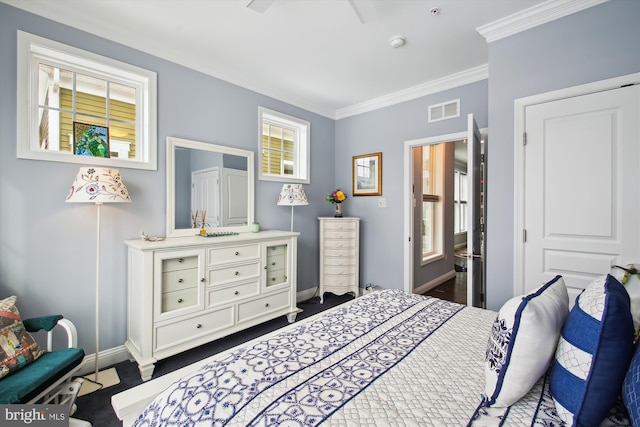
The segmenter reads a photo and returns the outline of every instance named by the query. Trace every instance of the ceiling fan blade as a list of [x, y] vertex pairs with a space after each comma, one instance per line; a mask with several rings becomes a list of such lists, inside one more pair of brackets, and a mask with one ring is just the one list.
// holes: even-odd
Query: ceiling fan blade
[[348, 2], [353, 9], [361, 23], [365, 24], [374, 20], [378, 17], [378, 12], [372, 0], [348, 0]]
[[264, 13], [275, 1], [276, 0], [249, 0], [246, 7], [260, 13]]

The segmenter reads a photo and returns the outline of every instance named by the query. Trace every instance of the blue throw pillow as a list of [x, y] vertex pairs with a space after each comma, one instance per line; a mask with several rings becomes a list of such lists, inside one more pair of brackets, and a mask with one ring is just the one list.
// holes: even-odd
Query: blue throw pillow
[[634, 427], [640, 427], [640, 345], [636, 345], [636, 350], [624, 380], [622, 393], [623, 395], [623, 400], [628, 411], [630, 420], [632, 421]]
[[633, 322], [630, 310], [630, 300], [625, 288], [613, 277], [608, 275], [590, 283], [578, 297], [562, 330], [550, 376], [550, 388], [559, 417], [568, 425], [599, 425], [606, 416], [620, 394], [623, 381], [633, 353]]

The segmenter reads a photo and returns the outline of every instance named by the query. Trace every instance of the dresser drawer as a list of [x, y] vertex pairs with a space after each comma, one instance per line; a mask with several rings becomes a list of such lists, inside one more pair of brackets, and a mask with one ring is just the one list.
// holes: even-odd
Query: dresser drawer
[[167, 272], [179, 270], [192, 269], [197, 269], [198, 265], [198, 256], [190, 256], [188, 257], [184, 257], [165, 259], [162, 260], [162, 271]]
[[355, 230], [337, 231], [326, 230], [323, 234], [324, 238], [327, 239], [338, 239], [351, 240], [355, 240], [356, 236], [356, 234]]
[[323, 254], [325, 258], [330, 257], [338, 257], [355, 258], [356, 252], [355, 247], [348, 249], [325, 249], [323, 253]]
[[162, 277], [162, 292], [169, 292], [187, 288], [196, 286], [199, 282], [197, 267], [192, 269], [163, 272]]
[[275, 255], [267, 257], [267, 262], [266, 267], [265, 265], [267, 271], [276, 270], [280, 270], [285, 269], [286, 265], [285, 255], [284, 253], [279, 255]]
[[277, 245], [275, 246], [271, 246], [267, 247], [266, 252], [267, 257], [276, 256], [283, 256], [286, 252], [286, 245]]
[[233, 307], [228, 307], [184, 320], [176, 321], [170, 324], [155, 327], [155, 350], [158, 351], [190, 340], [196, 337], [229, 327], [233, 325]]
[[351, 230], [356, 230], [358, 222], [353, 221], [324, 221], [324, 229], [333, 231], [336, 230], [344, 231]]
[[278, 270], [268, 270], [266, 277], [266, 283], [265, 283], [267, 287], [274, 285], [281, 284], [287, 281], [285, 270], [283, 268]]
[[162, 294], [161, 313], [165, 313], [180, 309], [194, 306], [198, 304], [198, 287], [192, 287], [170, 292], [165, 292]]
[[323, 284], [328, 287], [329, 286], [354, 286], [356, 280], [354, 274], [346, 275], [339, 275], [341, 276], [325, 274], [323, 277]]
[[237, 300], [256, 295], [259, 293], [260, 287], [260, 283], [257, 279], [256, 281], [247, 283], [230, 286], [231, 287], [210, 289], [208, 292], [208, 305], [210, 306], [233, 302]]
[[323, 265], [326, 267], [333, 266], [356, 266], [356, 260], [355, 256], [347, 256], [343, 255], [338, 257], [334, 256], [325, 256]]
[[244, 245], [228, 247], [214, 248], [210, 248], [209, 251], [208, 261], [209, 265], [216, 265], [238, 261], [245, 261], [251, 259], [258, 258], [260, 255], [260, 244], [252, 244], [250, 245]]
[[355, 240], [328, 239], [324, 240], [324, 249], [346, 249], [355, 248], [357, 243]]
[[239, 323], [268, 313], [288, 307], [290, 304], [290, 289], [285, 292], [279, 292], [281, 293], [267, 295], [262, 298], [256, 300], [238, 304], [238, 321]]
[[330, 275], [355, 275], [356, 270], [356, 266], [354, 265], [334, 266], [325, 264], [324, 269], [324, 273]]
[[208, 273], [209, 278], [208, 283], [210, 286], [214, 286], [235, 281], [253, 278], [260, 276], [260, 263], [257, 259], [255, 262], [247, 264], [209, 270]]

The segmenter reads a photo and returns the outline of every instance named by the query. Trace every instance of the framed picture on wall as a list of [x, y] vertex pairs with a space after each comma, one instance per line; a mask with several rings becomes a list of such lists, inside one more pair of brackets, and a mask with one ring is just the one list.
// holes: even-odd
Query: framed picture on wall
[[109, 133], [109, 127], [83, 123], [73, 121], [73, 154], [78, 155], [106, 158], [110, 158]]
[[353, 156], [352, 169], [352, 190], [353, 196], [378, 196], [382, 195], [382, 152]]

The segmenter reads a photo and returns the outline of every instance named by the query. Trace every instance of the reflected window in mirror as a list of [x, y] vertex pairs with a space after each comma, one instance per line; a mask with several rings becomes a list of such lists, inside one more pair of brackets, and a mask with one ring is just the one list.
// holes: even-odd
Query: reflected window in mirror
[[310, 180], [310, 122], [275, 111], [259, 107], [260, 134], [259, 139], [259, 180], [278, 181], [309, 184]]
[[20, 158], [157, 170], [156, 111], [156, 73], [30, 34], [18, 31], [18, 119], [19, 133], [17, 153]]

